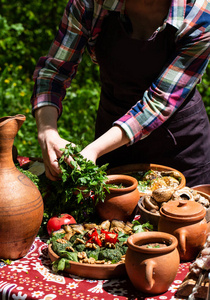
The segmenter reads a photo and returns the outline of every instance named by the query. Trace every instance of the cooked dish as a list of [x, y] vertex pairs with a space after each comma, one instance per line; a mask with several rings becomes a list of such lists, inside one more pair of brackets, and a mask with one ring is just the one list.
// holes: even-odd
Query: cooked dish
[[52, 250], [61, 258], [81, 263], [92, 264], [104, 264], [123, 263], [125, 258], [125, 254], [127, 250], [127, 238], [132, 234], [139, 231], [147, 231], [153, 228], [149, 223], [141, 224], [137, 221], [133, 223], [114, 220], [111, 221], [107, 220], [98, 225], [94, 223], [63, 225], [62, 229], [53, 233], [50, 242], [52, 245]]
[[170, 187], [174, 188], [178, 187], [181, 181], [181, 178], [179, 173], [175, 171], [160, 171], [150, 170], [146, 172], [141, 172], [141, 171], [134, 173], [132, 173], [132, 176], [136, 178], [138, 181], [138, 187], [139, 191], [144, 193], [151, 192], [156, 189], [163, 187]]
[[172, 187], [163, 187], [153, 190], [151, 194], [147, 194], [142, 197], [142, 204], [146, 210], [147, 210], [158, 215], [160, 215], [159, 211], [162, 206], [165, 203], [169, 201], [178, 200], [188, 200], [197, 202], [201, 204], [207, 209], [210, 207], [209, 199], [206, 198], [199, 192], [190, 188], [186, 187], [182, 189], [175, 189]]

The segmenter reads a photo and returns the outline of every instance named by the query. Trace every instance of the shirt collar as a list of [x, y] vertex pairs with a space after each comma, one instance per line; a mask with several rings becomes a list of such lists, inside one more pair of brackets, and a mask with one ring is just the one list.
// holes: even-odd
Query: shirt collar
[[[183, 22], [185, 13], [186, 5], [186, 1], [188, 0], [172, 0], [171, 6], [169, 10], [169, 13], [166, 20], [165, 21], [178, 29], [180, 27]], [[103, 4], [103, 8], [109, 10], [118, 11], [124, 14], [125, 5], [125, 1], [127, 0], [104, 0]]]

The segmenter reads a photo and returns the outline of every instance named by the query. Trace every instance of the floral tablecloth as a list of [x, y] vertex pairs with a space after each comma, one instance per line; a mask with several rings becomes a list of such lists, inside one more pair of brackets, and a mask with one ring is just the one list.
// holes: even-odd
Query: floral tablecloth
[[166, 293], [157, 296], [145, 295], [134, 289], [128, 278], [123, 279], [101, 280], [91, 280], [69, 275], [71, 274], [61, 273], [57, 274], [52, 272], [50, 259], [49, 259], [46, 241], [36, 238], [28, 254], [19, 260], [13, 261], [9, 266], [0, 261], [0, 300], [6, 300], [10, 299], [19, 300], [31, 299], [48, 300], [54, 299], [59, 300], [69, 299], [90, 300], [116, 300], [127, 299], [131, 300], [152, 299], [162, 300], [175, 299], [175, 293], [188, 271], [189, 263], [181, 263], [176, 278]]

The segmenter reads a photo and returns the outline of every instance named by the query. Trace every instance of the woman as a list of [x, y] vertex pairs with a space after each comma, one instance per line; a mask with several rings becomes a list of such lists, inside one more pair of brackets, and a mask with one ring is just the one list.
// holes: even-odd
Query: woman
[[[65, 89], [70, 86], [71, 81], [75, 75], [85, 47], [89, 50], [92, 60], [100, 65], [101, 85], [101, 96], [96, 125], [96, 139], [81, 151], [81, 155], [99, 164], [109, 162], [110, 167], [131, 163], [157, 163], [174, 167], [185, 174], [188, 186], [204, 183], [210, 183], [210, 126], [201, 97], [196, 88], [203, 74], [208, 63], [210, 48], [210, 3], [205, 0], [76, 0], [70, 0], [65, 10], [56, 38], [50, 49], [48, 56], [40, 58], [34, 73], [35, 86], [32, 98], [32, 106], [38, 129], [38, 137], [41, 147], [47, 175], [51, 180], [56, 180], [60, 171], [57, 160], [61, 155], [61, 150], [68, 142], [60, 137], [57, 130], [57, 120], [62, 112], [62, 100], [65, 96]], [[72, 160], [70, 156], [68, 163]]]

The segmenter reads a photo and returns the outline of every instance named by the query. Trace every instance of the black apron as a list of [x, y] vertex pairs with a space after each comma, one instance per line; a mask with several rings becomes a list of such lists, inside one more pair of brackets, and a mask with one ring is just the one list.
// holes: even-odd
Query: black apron
[[[161, 71], [164, 66], [170, 58], [175, 48], [175, 28], [168, 24], [164, 30], [154, 35], [148, 40], [139, 40], [130, 38], [120, 18], [119, 13], [113, 12], [103, 22], [102, 29], [96, 44], [96, 56], [100, 67], [101, 85], [101, 97], [97, 116], [95, 137], [97, 138], [110, 129], [113, 123], [127, 112], [142, 96]], [[126, 145], [103, 156], [97, 160], [97, 164], [109, 163], [109, 168], [122, 165], [134, 163], [153, 163], [160, 164], [172, 167], [182, 172], [185, 176], [189, 187], [204, 183], [210, 183], [210, 125], [202, 99], [198, 91], [194, 89], [183, 104], [172, 117], [161, 126], [155, 130], [146, 138], [141, 140], [130, 146]]]

